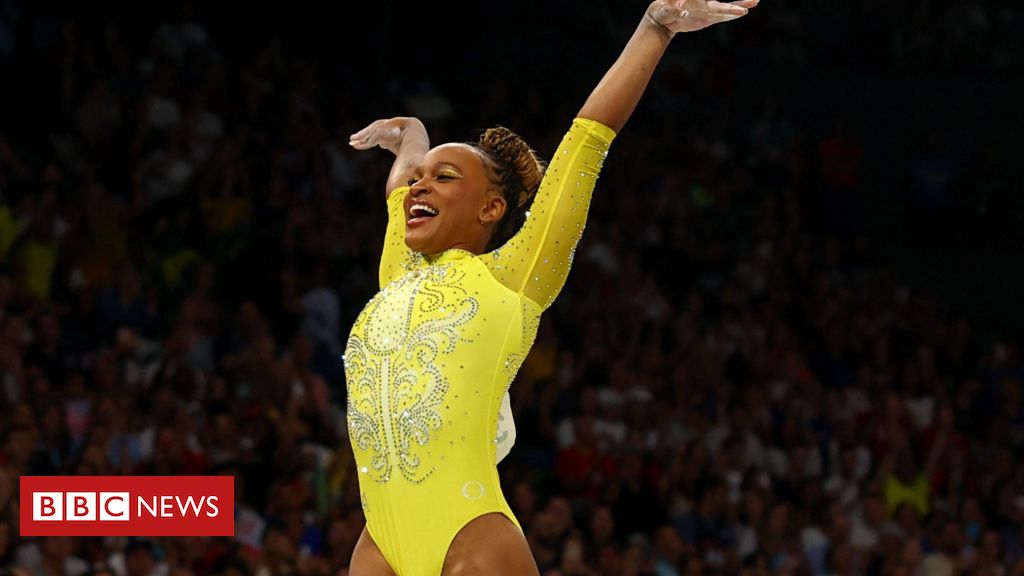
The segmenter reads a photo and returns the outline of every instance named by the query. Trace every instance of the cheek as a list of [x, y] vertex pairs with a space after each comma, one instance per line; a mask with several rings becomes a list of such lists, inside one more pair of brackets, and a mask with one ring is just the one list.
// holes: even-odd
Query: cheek
[[473, 204], [475, 204], [468, 191], [460, 190], [454, 192], [447, 202], [443, 215], [445, 215], [444, 224], [446, 227], [461, 228], [470, 224], [476, 220], [477, 214]]

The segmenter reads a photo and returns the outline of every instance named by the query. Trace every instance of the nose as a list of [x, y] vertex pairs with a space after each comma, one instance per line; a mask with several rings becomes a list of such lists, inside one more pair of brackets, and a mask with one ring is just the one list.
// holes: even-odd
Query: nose
[[416, 197], [429, 192], [429, 190], [426, 186], [419, 184], [423, 180], [419, 180], [410, 185], [410, 196]]

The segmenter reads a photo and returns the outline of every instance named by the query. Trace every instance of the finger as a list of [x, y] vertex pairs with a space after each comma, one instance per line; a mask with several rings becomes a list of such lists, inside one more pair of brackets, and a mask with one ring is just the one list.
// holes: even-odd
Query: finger
[[370, 129], [366, 129], [355, 134], [350, 137], [350, 144], [355, 145], [359, 145], [367, 147], [367, 148], [376, 145], [379, 140], [379, 131], [375, 128]]
[[369, 134], [363, 131], [350, 135], [350, 143], [362, 142], [368, 140]]
[[710, 15], [716, 23], [732, 21], [742, 17], [747, 14], [716, 14], [718, 13]]
[[353, 138], [349, 144], [358, 149], [368, 149], [378, 145], [380, 140], [378, 132], [375, 130], [365, 134], [360, 138]]
[[372, 124], [355, 133], [350, 136], [350, 141], [360, 140], [364, 140], [369, 137], [372, 132], [373, 132], [376, 127]]
[[725, 3], [714, 0], [710, 0], [707, 4], [708, 12], [717, 15], [728, 15], [741, 16], [747, 13], [748, 9], [741, 5], [734, 3]]
[[382, 124], [387, 121], [380, 119], [371, 123], [362, 129], [350, 136], [350, 141], [355, 140], [362, 140], [367, 138]]
[[749, 10], [755, 7], [759, 4], [759, 0], [735, 0], [729, 4], [741, 6]]

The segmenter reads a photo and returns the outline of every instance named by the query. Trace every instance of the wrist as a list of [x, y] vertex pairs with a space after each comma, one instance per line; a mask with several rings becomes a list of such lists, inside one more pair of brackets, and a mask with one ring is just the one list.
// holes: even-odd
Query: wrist
[[653, 15], [653, 10], [660, 2], [654, 2], [648, 6], [641, 24], [654, 31], [669, 41], [674, 37], [676, 33], [660, 22]]
[[399, 144], [398, 145], [399, 150], [418, 154], [426, 152], [430, 145], [429, 136], [423, 123], [415, 117], [405, 118], [400, 128]]
[[400, 132], [403, 137], [410, 135], [426, 135], [427, 132], [425, 126], [418, 118], [413, 117], [404, 118], [400, 128]]

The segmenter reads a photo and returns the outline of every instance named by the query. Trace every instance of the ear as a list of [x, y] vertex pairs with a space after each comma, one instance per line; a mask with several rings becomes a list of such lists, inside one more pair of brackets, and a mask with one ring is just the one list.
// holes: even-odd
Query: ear
[[477, 217], [480, 223], [485, 225], [495, 223], [501, 220], [508, 208], [507, 202], [503, 194], [495, 189], [488, 192], [486, 201]]

